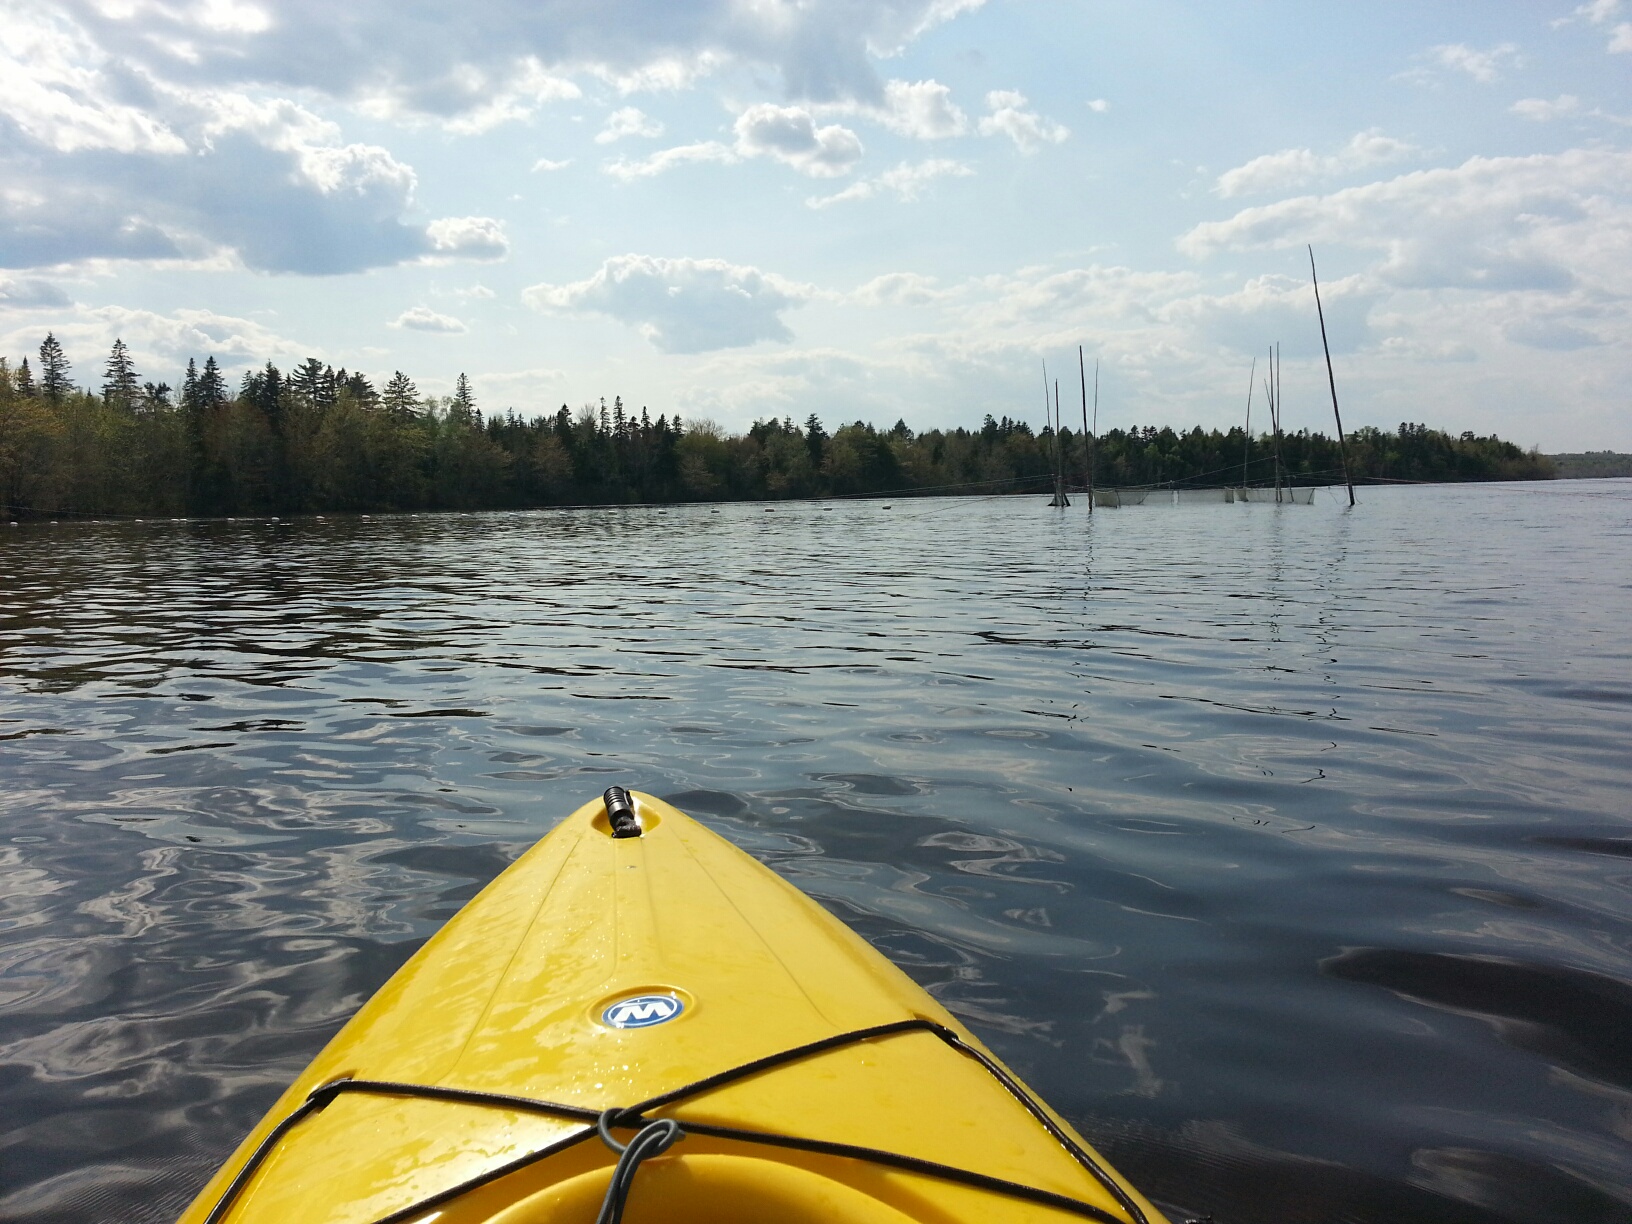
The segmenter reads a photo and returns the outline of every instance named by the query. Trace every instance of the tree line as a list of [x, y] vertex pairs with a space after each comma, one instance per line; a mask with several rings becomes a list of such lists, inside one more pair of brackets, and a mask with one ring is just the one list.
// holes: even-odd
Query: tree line
[[[787, 418], [759, 420], [742, 435], [730, 435], [709, 422], [630, 409], [619, 398], [527, 418], [510, 411], [484, 415], [464, 373], [449, 396], [426, 395], [400, 370], [378, 387], [366, 376], [310, 358], [284, 372], [272, 363], [245, 372], [234, 390], [214, 357], [189, 361], [180, 388], [141, 379], [124, 341], [116, 339], [102, 369], [99, 389], [78, 386], [60, 342], [48, 334], [34, 361], [0, 359], [0, 502], [7, 516], [284, 514], [321, 511], [517, 508], [558, 505], [851, 496], [872, 494], [1028, 492], [1047, 488], [1058, 465], [1073, 486], [1085, 481], [1090, 457], [1098, 486], [1241, 484], [1266, 485], [1274, 480], [1274, 441], [1267, 435], [1150, 426], [1109, 430], [1095, 438], [988, 414], [980, 429], [912, 431], [901, 421], [884, 431], [860, 420], [828, 430], [814, 413], [801, 425]], [[1485, 480], [1550, 478], [1548, 459], [1492, 436], [1454, 435], [1404, 422], [1396, 432], [1364, 427], [1349, 436], [1349, 461], [1356, 480]], [[1341, 479], [1337, 442], [1305, 429], [1279, 439], [1282, 480], [1323, 485]]]

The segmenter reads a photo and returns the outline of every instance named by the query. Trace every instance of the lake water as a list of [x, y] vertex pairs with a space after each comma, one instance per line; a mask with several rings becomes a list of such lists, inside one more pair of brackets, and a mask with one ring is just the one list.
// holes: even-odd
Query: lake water
[[1050, 511], [1041, 498], [872, 502], [0, 529], [0, 1219], [167, 1221], [354, 1008], [487, 879], [570, 810], [615, 782], [669, 797], [818, 898], [962, 1017], [1156, 1200], [1224, 1223], [1626, 1222], [1632, 1206], [1632, 481], [1361, 490], [1361, 507], [1209, 506]]

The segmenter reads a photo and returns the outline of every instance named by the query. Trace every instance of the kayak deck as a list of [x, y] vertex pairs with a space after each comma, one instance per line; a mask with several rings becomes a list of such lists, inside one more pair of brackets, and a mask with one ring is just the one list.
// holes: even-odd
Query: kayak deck
[[[601, 799], [583, 806], [496, 879], [387, 982], [294, 1083], [184, 1215], [181, 1224], [323, 1221], [327, 1224], [522, 1224], [594, 1221], [618, 1157], [596, 1137], [595, 1116], [648, 1103], [639, 1117], [620, 1118], [625, 1143], [640, 1123], [668, 1116], [688, 1132], [682, 1141], [639, 1167], [629, 1199], [626, 1220], [709, 1221], [1031, 1221], [1080, 1218], [1161, 1224], [1162, 1217], [1053, 1113], [1035, 1101], [948, 1012], [846, 927], [762, 865], [665, 803], [638, 793], [632, 800], [641, 835], [616, 838]], [[822, 1042], [837, 1042], [721, 1082], [697, 1083]], [[930, 1165], [1035, 1192], [1028, 1198], [928, 1170]], [[823, 1149], [742, 1139], [749, 1131]], [[268, 1137], [318, 1092], [310, 1111]], [[891, 1161], [857, 1157], [853, 1149], [872, 1149]]]

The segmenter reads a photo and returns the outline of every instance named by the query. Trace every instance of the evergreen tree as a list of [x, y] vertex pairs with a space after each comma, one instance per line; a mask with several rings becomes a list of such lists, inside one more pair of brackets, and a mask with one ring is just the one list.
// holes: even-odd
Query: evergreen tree
[[808, 417], [805, 427], [805, 438], [810, 460], [813, 466], [819, 469], [823, 459], [825, 441], [827, 436], [817, 415], [813, 413]]
[[143, 386], [141, 396], [144, 410], [148, 412], [158, 412], [171, 410], [171, 387], [166, 383], [145, 382]]
[[188, 416], [190, 421], [197, 418], [200, 408], [198, 395], [199, 379], [196, 363], [196, 359], [190, 358], [184, 378], [181, 396], [181, 407]]
[[339, 383], [359, 405], [368, 408], [376, 407], [380, 402], [380, 397], [369, 379], [360, 372], [349, 374], [341, 371], [337, 378]]
[[73, 386], [69, 377], [70, 363], [54, 334], [50, 332], [39, 347], [40, 367], [40, 394], [53, 403], [57, 403], [73, 391]]
[[417, 416], [421, 405], [420, 397], [415, 383], [399, 369], [386, 384], [382, 401], [386, 412], [392, 419], [400, 422], [409, 420]]
[[104, 372], [103, 397], [105, 405], [128, 412], [133, 410], [140, 394], [141, 385], [127, 347], [120, 337], [115, 339]]
[[282, 433], [282, 399], [286, 384], [278, 368], [269, 361], [257, 377], [256, 393], [252, 402], [276, 433]]
[[25, 355], [21, 360], [19, 367], [14, 377], [14, 389], [19, 396], [34, 397], [38, 392], [30, 367], [28, 359]]
[[311, 407], [321, 409], [332, 407], [334, 400], [334, 372], [316, 358], [308, 358], [289, 373], [287, 380], [287, 388]]
[[465, 373], [461, 372], [458, 376], [453, 397], [453, 405], [466, 415], [473, 415], [475, 410], [475, 398], [469, 381]]
[[207, 357], [203, 372], [199, 376], [197, 382], [197, 395], [201, 410], [207, 413], [217, 411], [226, 404], [228, 398], [225, 380], [213, 355]]

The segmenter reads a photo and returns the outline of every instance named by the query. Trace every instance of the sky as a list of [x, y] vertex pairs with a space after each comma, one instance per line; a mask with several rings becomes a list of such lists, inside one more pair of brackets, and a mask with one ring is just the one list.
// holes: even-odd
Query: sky
[[1632, 448], [1632, 0], [1345, 4], [1060, 0], [368, 0], [0, 0], [0, 352], [16, 360], [54, 331], [82, 384], [96, 386], [113, 339], [128, 343], [144, 378], [177, 383], [188, 359], [214, 355], [228, 372], [315, 356], [382, 381], [398, 369], [439, 395], [467, 372], [483, 410], [531, 415], [604, 398], [738, 431], [762, 417], [976, 428], [987, 413], [1044, 423], [1045, 361], [1069, 423], [1082, 420], [1077, 346], [1099, 370], [1098, 426], [1240, 424], [1271, 344], [1281, 344], [1285, 427], [1332, 428], [1307, 247], [1314, 246], [1344, 425], [1423, 423], [1563, 451]]

